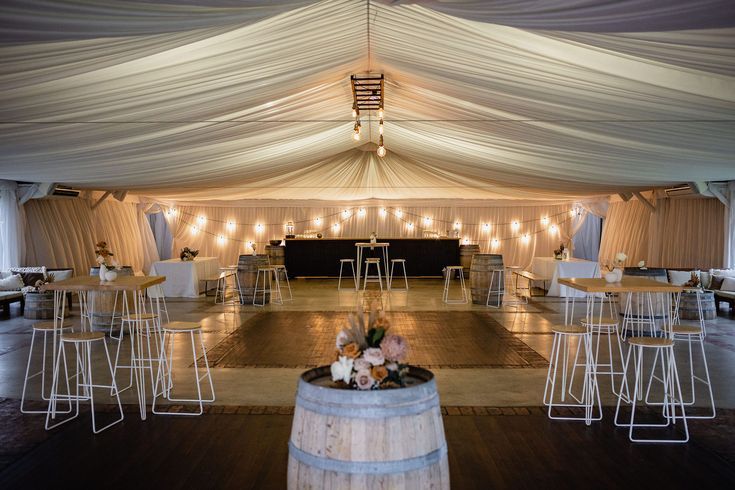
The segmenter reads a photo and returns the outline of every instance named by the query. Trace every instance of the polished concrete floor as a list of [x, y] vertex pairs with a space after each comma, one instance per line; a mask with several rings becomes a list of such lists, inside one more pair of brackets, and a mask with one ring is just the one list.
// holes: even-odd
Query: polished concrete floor
[[[213, 297], [202, 296], [198, 299], [168, 299], [167, 306], [171, 320], [198, 321], [203, 325], [204, 344], [210, 352], [262, 312], [292, 312], [288, 328], [278, 332], [282, 340], [291, 335], [298, 337], [310, 331], [305, 316], [295, 312], [342, 312], [329, 314], [335, 323], [335, 332], [346, 322], [347, 314], [358, 306], [379, 301], [383, 309], [392, 312], [476, 312], [489, 318], [542, 357], [548, 359], [552, 344], [551, 325], [562, 322], [564, 303], [560, 298], [534, 297], [528, 305], [507, 306], [497, 309], [471, 304], [446, 304], [441, 301], [442, 284], [441, 280], [421, 279], [411, 280], [409, 291], [379, 292], [376, 288], [366, 293], [345, 289], [337, 291], [335, 280], [292, 280], [293, 301], [264, 307], [213, 304]], [[423, 357], [424, 363], [430, 365], [436, 375], [442, 406], [538, 406], [541, 402], [546, 372], [545, 367], [499, 368], [465, 366], [455, 369]], [[265, 362], [254, 366], [212, 368], [217, 396], [216, 404], [286, 406], [293, 405], [296, 382], [304, 367]], [[716, 403], [720, 408], [735, 408], [735, 390], [730, 380], [735, 367], [735, 317], [724, 309], [716, 320], [708, 322], [706, 348]], [[23, 319], [15, 308], [9, 319], [0, 320], [0, 397], [19, 399], [30, 343], [30, 326], [34, 321]], [[184, 391], [192, 389], [185, 381], [193, 377], [192, 354], [184, 339], [178, 339], [175, 354], [175, 371]], [[601, 376], [602, 403], [609, 405], [614, 403], [609, 380]], [[262, 340], [250, 335], [248, 339], [256, 350], [259, 342], [278, 342], [280, 338], [264, 334]], [[29, 399], [38, 399], [39, 388], [36, 383], [29, 388]], [[131, 389], [123, 395], [123, 402], [133, 403], [135, 399]], [[684, 360], [686, 352], [685, 345], [680, 345], [678, 355]], [[124, 383], [128, 374], [122, 373], [118, 378], [118, 383]], [[299, 349], [291, 342], [283, 342], [289, 349]], [[576, 310], [577, 317], [582, 315], [582, 307], [578, 304]], [[102, 360], [101, 351], [95, 354], [98, 363]], [[478, 341], [490, 342], [487, 338], [478, 335]], [[121, 356], [126, 356], [127, 347], [124, 343]], [[72, 310], [71, 321], [78, 321]], [[326, 357], [322, 363], [327, 364], [332, 360]], [[115, 342], [109, 342], [110, 348], [114, 350]]]

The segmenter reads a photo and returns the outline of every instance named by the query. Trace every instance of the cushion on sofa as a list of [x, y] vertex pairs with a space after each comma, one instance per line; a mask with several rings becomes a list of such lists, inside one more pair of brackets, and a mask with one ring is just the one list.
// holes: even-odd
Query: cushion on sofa
[[699, 271], [683, 271], [669, 270], [668, 273], [669, 277], [669, 281], [672, 285], [676, 285], [681, 286], [690, 281], [692, 272], [694, 272], [701, 281], [701, 277]]
[[711, 277], [712, 277], [710, 273], [705, 271], [700, 271], [700, 280], [701, 284], [704, 289], [709, 289], [711, 281]]
[[735, 269], [710, 269], [710, 274], [725, 277], [735, 277]]
[[67, 269], [63, 270], [47, 270], [47, 279], [53, 282], [57, 282], [69, 279], [73, 277], [73, 269]]
[[11, 268], [10, 271], [15, 274], [20, 274], [23, 280], [25, 286], [34, 286], [38, 280], [44, 281], [46, 278], [46, 266], [41, 266], [39, 267], [25, 267]]
[[720, 290], [724, 292], [735, 292], [735, 278], [731, 277], [725, 277], [721, 285]]
[[23, 278], [19, 275], [12, 275], [9, 277], [4, 279], [0, 279], [0, 291], [19, 291], [24, 285]]
[[720, 290], [722, 284], [725, 278], [724, 276], [714, 275], [711, 278], [711, 283], [710, 281], [709, 289], [714, 290]]

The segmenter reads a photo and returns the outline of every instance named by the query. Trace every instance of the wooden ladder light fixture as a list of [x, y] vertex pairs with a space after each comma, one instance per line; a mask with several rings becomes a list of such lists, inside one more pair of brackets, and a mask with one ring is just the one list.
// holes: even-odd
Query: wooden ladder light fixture
[[383, 141], [383, 135], [384, 129], [383, 125], [384, 113], [384, 74], [378, 75], [351, 75], [351, 86], [353, 97], [353, 101], [352, 114], [355, 120], [353, 137], [355, 141], [360, 141], [361, 125], [360, 117], [361, 111], [367, 112], [376, 110], [379, 121], [379, 145], [377, 149], [378, 156], [383, 157], [387, 154]]

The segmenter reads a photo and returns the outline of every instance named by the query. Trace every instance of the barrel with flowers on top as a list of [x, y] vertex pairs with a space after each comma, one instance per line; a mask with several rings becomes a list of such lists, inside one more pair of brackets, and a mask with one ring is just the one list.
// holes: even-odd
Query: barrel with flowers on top
[[349, 326], [337, 334], [337, 360], [330, 366], [323, 366], [304, 372], [299, 381], [292, 430], [289, 444], [288, 489], [323, 488], [366, 489], [371, 488], [421, 489], [427, 488], [449, 489], [449, 476], [446, 443], [434, 376], [430, 371], [405, 364], [408, 346], [403, 336], [389, 334], [389, 322], [382, 312], [371, 311], [366, 324], [363, 311], [349, 315]]

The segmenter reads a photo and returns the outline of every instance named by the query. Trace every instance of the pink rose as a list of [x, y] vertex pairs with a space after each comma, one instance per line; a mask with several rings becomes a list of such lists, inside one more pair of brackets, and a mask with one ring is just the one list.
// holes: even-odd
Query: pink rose
[[385, 358], [383, 352], [380, 348], [369, 348], [364, 351], [363, 355], [364, 359], [371, 363], [374, 366], [382, 365], [385, 361]]
[[398, 362], [402, 361], [406, 356], [408, 349], [408, 345], [404, 338], [398, 335], [388, 335], [382, 340], [380, 348], [385, 359]]
[[370, 370], [372, 366], [372, 364], [368, 361], [362, 357], [354, 360], [354, 368], [356, 371], [365, 370]]
[[363, 390], [367, 390], [371, 389], [374, 383], [374, 380], [371, 374], [370, 370], [365, 369], [361, 369], [356, 373], [355, 377], [355, 381], [358, 389]]

